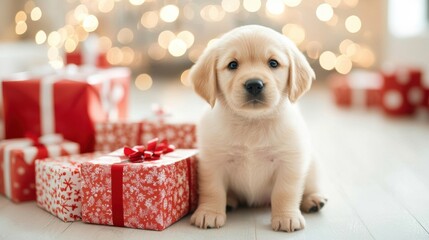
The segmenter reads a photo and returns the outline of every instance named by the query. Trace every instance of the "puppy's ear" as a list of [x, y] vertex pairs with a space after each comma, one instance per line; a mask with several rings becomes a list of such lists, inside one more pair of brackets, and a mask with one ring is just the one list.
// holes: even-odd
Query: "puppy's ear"
[[293, 42], [287, 39], [287, 51], [289, 58], [290, 62], [289, 73], [289, 78], [287, 84], [287, 91], [289, 99], [292, 103], [297, 101], [304, 93], [310, 89], [312, 82], [315, 78], [315, 74], [313, 70], [305, 57], [296, 46]]
[[195, 92], [208, 102], [213, 109], [216, 101], [217, 87], [217, 82], [216, 63], [217, 59], [215, 51], [216, 47], [210, 45], [203, 53], [199, 58], [194, 66], [191, 68], [189, 76], [193, 86]]

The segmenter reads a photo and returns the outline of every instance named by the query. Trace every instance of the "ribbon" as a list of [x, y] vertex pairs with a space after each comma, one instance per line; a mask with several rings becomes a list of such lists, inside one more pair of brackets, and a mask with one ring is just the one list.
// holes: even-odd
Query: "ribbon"
[[136, 146], [132, 148], [128, 147], [124, 147], [124, 155], [129, 159], [119, 163], [112, 164], [111, 169], [111, 173], [112, 211], [112, 215], [113, 225], [123, 227], [124, 225], [123, 193], [123, 169], [127, 164], [127, 162], [134, 163], [140, 163], [144, 161], [148, 161], [159, 160], [162, 154], [173, 152], [175, 149], [174, 145], [169, 145], [166, 139], [160, 142], [159, 143], [158, 137], [149, 141], [146, 146]]
[[124, 155], [128, 157], [130, 162], [141, 162], [146, 160], [147, 161], [159, 160], [162, 154], [165, 154], [174, 151], [175, 147], [174, 145], [169, 145], [167, 140], [164, 140], [160, 142], [158, 138], [156, 138], [149, 141], [146, 147], [141, 145], [140, 146], [136, 146], [132, 148], [128, 147], [124, 147]]

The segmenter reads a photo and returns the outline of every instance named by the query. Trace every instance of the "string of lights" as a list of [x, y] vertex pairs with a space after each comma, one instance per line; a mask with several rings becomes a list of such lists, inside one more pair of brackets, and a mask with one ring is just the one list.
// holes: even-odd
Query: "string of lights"
[[[181, 0], [168, 0], [164, 1], [144, 0], [67, 0], [67, 10], [62, 27], [54, 30], [44, 29], [37, 24], [47, 11], [56, 11], [52, 9], [42, 9], [36, 0], [28, 0], [22, 9], [15, 14], [15, 34], [25, 35], [29, 28], [41, 28], [34, 33], [34, 43], [47, 45], [49, 63], [56, 68], [64, 67], [63, 54], [75, 51], [92, 34], [98, 34], [99, 51], [106, 54], [107, 61], [112, 65], [138, 66], [147, 61], [184, 61], [195, 62], [206, 46], [216, 41], [216, 36], [207, 34], [207, 29], [202, 33], [198, 32], [208, 24], [212, 27], [231, 23], [237, 25], [251, 23], [257, 20], [280, 25], [281, 32], [295, 42], [313, 63], [317, 63], [325, 70], [334, 70], [342, 74], [348, 74], [354, 67], [371, 68], [375, 62], [375, 54], [370, 47], [353, 39], [364, 27], [361, 18], [355, 14], [343, 15], [341, 9], [351, 12], [359, 5], [359, 0], [320, 0], [316, 1], [292, 0], [224, 0], [208, 4], [201, 1]], [[320, 24], [335, 28], [341, 28], [348, 36], [339, 42], [337, 49], [332, 49], [317, 37], [317, 30]], [[136, 79], [136, 86], [142, 90], [149, 89], [152, 83], [151, 75], [142, 72]], [[120, 11], [122, 20], [119, 29], [107, 30], [108, 26], [102, 25], [110, 18], [119, 16], [114, 11]], [[188, 69], [181, 74], [181, 80], [184, 85], [189, 85], [186, 79]], [[308, 26], [304, 23], [304, 19], [316, 19]]]

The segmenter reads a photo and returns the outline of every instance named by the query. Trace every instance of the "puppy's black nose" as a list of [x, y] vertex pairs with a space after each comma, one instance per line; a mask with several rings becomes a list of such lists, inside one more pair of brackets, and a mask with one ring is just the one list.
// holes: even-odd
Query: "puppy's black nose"
[[244, 86], [247, 91], [248, 92], [253, 95], [255, 96], [259, 94], [263, 89], [264, 87], [264, 83], [259, 79], [250, 79], [245, 82]]

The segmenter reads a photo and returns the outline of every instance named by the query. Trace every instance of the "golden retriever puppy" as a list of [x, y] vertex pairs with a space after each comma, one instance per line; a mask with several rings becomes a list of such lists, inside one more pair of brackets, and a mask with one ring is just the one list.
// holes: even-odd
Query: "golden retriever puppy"
[[300, 210], [307, 212], [318, 212], [327, 201], [319, 192], [319, 181], [310, 141], [306, 126], [295, 103], [310, 87], [315, 75], [305, 57], [289, 39], [276, 31], [262, 26], [251, 25], [237, 28], [225, 34], [215, 43], [206, 49], [190, 71], [190, 77], [196, 92], [211, 105], [212, 109], [204, 115], [198, 127], [197, 134], [200, 151], [199, 174], [199, 206], [191, 218], [191, 223], [201, 228], [219, 228], [225, 224], [227, 203], [233, 207], [243, 203], [252, 206], [271, 204], [272, 212], [272, 229], [290, 232], [304, 228], [305, 222]]

